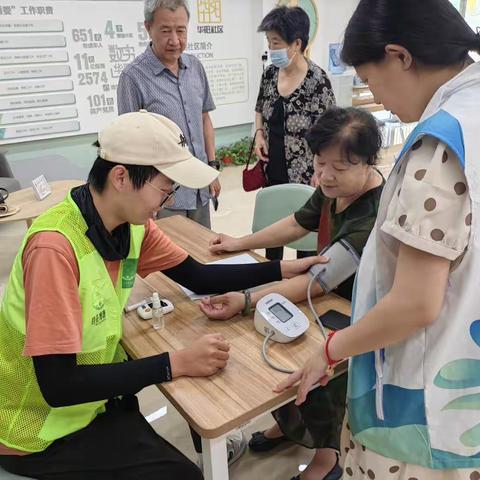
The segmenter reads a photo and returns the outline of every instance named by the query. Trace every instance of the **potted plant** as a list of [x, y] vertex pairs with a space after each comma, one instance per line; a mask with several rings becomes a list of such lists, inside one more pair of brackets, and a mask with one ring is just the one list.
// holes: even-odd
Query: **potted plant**
[[247, 136], [229, 145], [218, 148], [216, 152], [216, 157], [222, 165], [229, 165], [233, 164], [238, 165], [243, 165], [247, 163], [251, 144], [252, 138]]
[[233, 163], [233, 159], [232, 159], [230, 150], [228, 147], [224, 146], [219, 148], [216, 151], [216, 158], [220, 163], [223, 166], [231, 165]]

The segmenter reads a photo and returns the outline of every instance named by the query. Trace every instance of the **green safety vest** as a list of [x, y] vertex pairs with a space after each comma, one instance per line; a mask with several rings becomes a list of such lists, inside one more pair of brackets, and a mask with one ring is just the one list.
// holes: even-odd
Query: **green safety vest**
[[[65, 200], [36, 219], [26, 234], [13, 266], [0, 310], [0, 442], [9, 447], [28, 452], [42, 452], [54, 441], [87, 426], [100, 413], [104, 411], [105, 400], [64, 407], [54, 408], [47, 404], [42, 395], [36, 377], [32, 359], [23, 355], [26, 326], [22, 258], [24, 249], [30, 237], [38, 232], [55, 231], [65, 236], [74, 250], [79, 269], [80, 279], [78, 291], [82, 308], [83, 327], [81, 352], [77, 354], [77, 363], [82, 365], [115, 363], [125, 361], [126, 355], [119, 342], [122, 336], [122, 312], [133, 286], [145, 230], [143, 226], [130, 225], [130, 250], [127, 258], [122, 260], [117, 283], [113, 285], [103, 259], [85, 234], [87, 226], [79, 209], [69, 194]], [[62, 322], [62, 312], [58, 312], [57, 318], [52, 318], [52, 322]]]

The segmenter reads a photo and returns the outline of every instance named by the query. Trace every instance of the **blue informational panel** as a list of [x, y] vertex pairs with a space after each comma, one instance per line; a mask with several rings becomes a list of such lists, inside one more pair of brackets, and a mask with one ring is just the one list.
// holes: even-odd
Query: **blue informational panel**
[[333, 74], [339, 74], [344, 73], [346, 69], [346, 65], [341, 61], [341, 52], [343, 44], [339, 43], [334, 43], [329, 45], [329, 71]]

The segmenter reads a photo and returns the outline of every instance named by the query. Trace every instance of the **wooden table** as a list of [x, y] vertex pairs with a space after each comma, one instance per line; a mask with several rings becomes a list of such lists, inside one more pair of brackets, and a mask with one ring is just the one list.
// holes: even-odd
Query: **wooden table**
[[10, 193], [6, 202], [13, 207], [20, 207], [19, 213], [4, 217], [0, 217], [0, 224], [16, 221], [25, 221], [29, 227], [33, 220], [50, 208], [64, 200], [69, 190], [86, 182], [79, 180], [62, 180], [58, 181], [50, 182], [52, 193], [44, 199], [39, 201], [34, 194], [33, 187], [26, 188], [21, 190]]
[[[275, 409], [291, 400], [296, 394], [296, 386], [280, 394], [272, 392], [273, 387], [287, 376], [270, 368], [262, 359], [261, 350], [264, 337], [257, 333], [253, 325], [253, 318], [237, 316], [227, 321], [211, 321], [203, 314], [195, 303], [188, 299], [176, 284], [160, 273], [154, 273], [144, 280], [138, 279], [129, 303], [137, 302], [156, 291], [173, 302], [175, 310], [165, 316], [165, 329], [155, 331], [149, 322], [141, 321], [134, 311], [125, 315], [123, 345], [134, 359], [183, 348], [204, 334], [218, 332], [222, 334], [231, 345], [229, 362], [225, 369], [210, 378], [195, 378], [183, 377], [158, 386], [183, 417], [202, 438], [205, 480], [228, 480], [228, 470], [225, 439], [227, 433], [250, 421]], [[175, 216], [159, 220], [158, 225], [170, 238], [189, 252], [192, 257], [204, 263], [219, 259], [218, 255], [208, 253], [208, 242], [216, 234], [184, 217]], [[288, 368], [297, 369], [318, 349], [323, 338], [306, 303], [298, 305], [312, 323], [306, 334], [289, 344], [271, 343], [269, 354], [275, 362]], [[318, 313], [322, 314], [331, 308], [350, 315], [350, 303], [332, 294], [313, 300]], [[259, 260], [265, 259], [251, 252]]]

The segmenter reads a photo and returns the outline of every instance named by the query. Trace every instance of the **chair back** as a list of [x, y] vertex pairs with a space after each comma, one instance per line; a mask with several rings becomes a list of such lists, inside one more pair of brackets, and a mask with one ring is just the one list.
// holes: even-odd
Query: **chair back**
[[[257, 194], [254, 211], [254, 216], [252, 226], [252, 232], [254, 233], [292, 214], [305, 204], [315, 191], [313, 187], [301, 184], [282, 184], [261, 189]], [[286, 246], [296, 250], [309, 251], [317, 251], [317, 232], [311, 232], [304, 237], [288, 244]]]
[[0, 151], [0, 177], [11, 178], [15, 177], [14, 176], [6, 157], [5, 152]]

